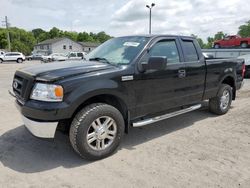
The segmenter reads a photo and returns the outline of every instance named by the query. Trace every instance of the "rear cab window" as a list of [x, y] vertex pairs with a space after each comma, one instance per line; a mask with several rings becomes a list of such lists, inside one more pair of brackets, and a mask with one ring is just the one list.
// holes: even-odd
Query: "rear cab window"
[[183, 40], [182, 43], [183, 48], [184, 56], [186, 62], [194, 62], [199, 60], [199, 58], [195, 45], [193, 40]]

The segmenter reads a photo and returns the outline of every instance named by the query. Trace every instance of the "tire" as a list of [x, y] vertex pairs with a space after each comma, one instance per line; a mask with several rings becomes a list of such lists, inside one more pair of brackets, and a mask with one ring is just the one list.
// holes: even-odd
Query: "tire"
[[[114, 107], [107, 104], [101, 103], [95, 103], [88, 106], [84, 107], [81, 111], [77, 113], [73, 120], [71, 124], [70, 131], [69, 135], [71, 144], [74, 150], [83, 158], [89, 160], [98, 160], [106, 157], [111, 155], [116, 150], [119, 145], [124, 133], [125, 128], [124, 121], [123, 117], [119, 110]], [[105, 126], [104, 125], [106, 121], [109, 127]], [[109, 138], [113, 137], [113, 139]]]
[[3, 63], [3, 61], [4, 60], [0, 59], [0, 63]]
[[23, 59], [19, 58], [17, 59], [17, 63], [22, 63], [23, 61]]
[[240, 46], [242, 47], [240, 48], [247, 48], [248, 47], [248, 43], [244, 42], [243, 43], [242, 42]]
[[209, 102], [209, 108], [210, 112], [211, 112], [218, 115], [222, 115], [227, 113], [230, 108], [232, 101], [232, 87], [226, 84], [222, 84], [220, 88], [216, 97], [210, 99]]
[[220, 45], [219, 44], [215, 44], [214, 47], [215, 49], [219, 49], [220, 47]]

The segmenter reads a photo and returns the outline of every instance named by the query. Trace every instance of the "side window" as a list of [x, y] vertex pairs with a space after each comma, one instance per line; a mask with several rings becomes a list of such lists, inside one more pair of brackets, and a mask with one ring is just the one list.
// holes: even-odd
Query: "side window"
[[183, 41], [183, 45], [185, 58], [187, 62], [196, 61], [198, 61], [199, 58], [195, 47], [193, 41]]
[[176, 44], [174, 40], [169, 40], [167, 41], [161, 41], [157, 43], [150, 49], [149, 53], [149, 57], [154, 56], [162, 56], [167, 57], [168, 64], [169, 63], [176, 63], [180, 62], [180, 60], [178, 50]]
[[68, 56], [72, 57], [76, 57], [76, 53], [70, 53], [70, 55]]
[[81, 53], [77, 53], [78, 58], [79, 57], [83, 57], [83, 54]]

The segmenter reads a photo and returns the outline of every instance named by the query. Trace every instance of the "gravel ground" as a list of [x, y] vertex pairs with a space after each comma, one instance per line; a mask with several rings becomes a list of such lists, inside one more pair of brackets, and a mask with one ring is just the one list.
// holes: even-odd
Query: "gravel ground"
[[34, 138], [24, 127], [19, 114], [14, 105], [14, 99], [10, 97], [7, 91], [11, 84], [14, 71], [21, 67], [40, 63], [34, 61], [21, 64], [11, 63], [0, 64], [0, 170], [0, 187], [223, 187], [227, 188], [232, 187], [250, 187], [250, 80], [246, 80], [244, 86], [238, 94], [237, 100], [233, 102], [231, 110], [225, 116], [217, 116], [210, 114], [206, 108], [142, 128], [132, 128], [130, 134], [124, 137], [121, 147], [114, 155], [101, 161], [89, 162], [81, 159], [72, 150], [67, 136], [60, 133], [56, 134], [54, 141], [47, 141]]

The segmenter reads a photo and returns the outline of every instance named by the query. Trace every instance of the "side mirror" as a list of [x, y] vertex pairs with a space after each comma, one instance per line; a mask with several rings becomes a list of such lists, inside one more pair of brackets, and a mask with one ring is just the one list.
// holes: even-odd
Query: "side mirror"
[[149, 58], [148, 62], [142, 62], [141, 64], [144, 71], [149, 70], [159, 70], [157, 71], [164, 70], [166, 68], [167, 62], [167, 58], [164, 56], [153, 56]]

